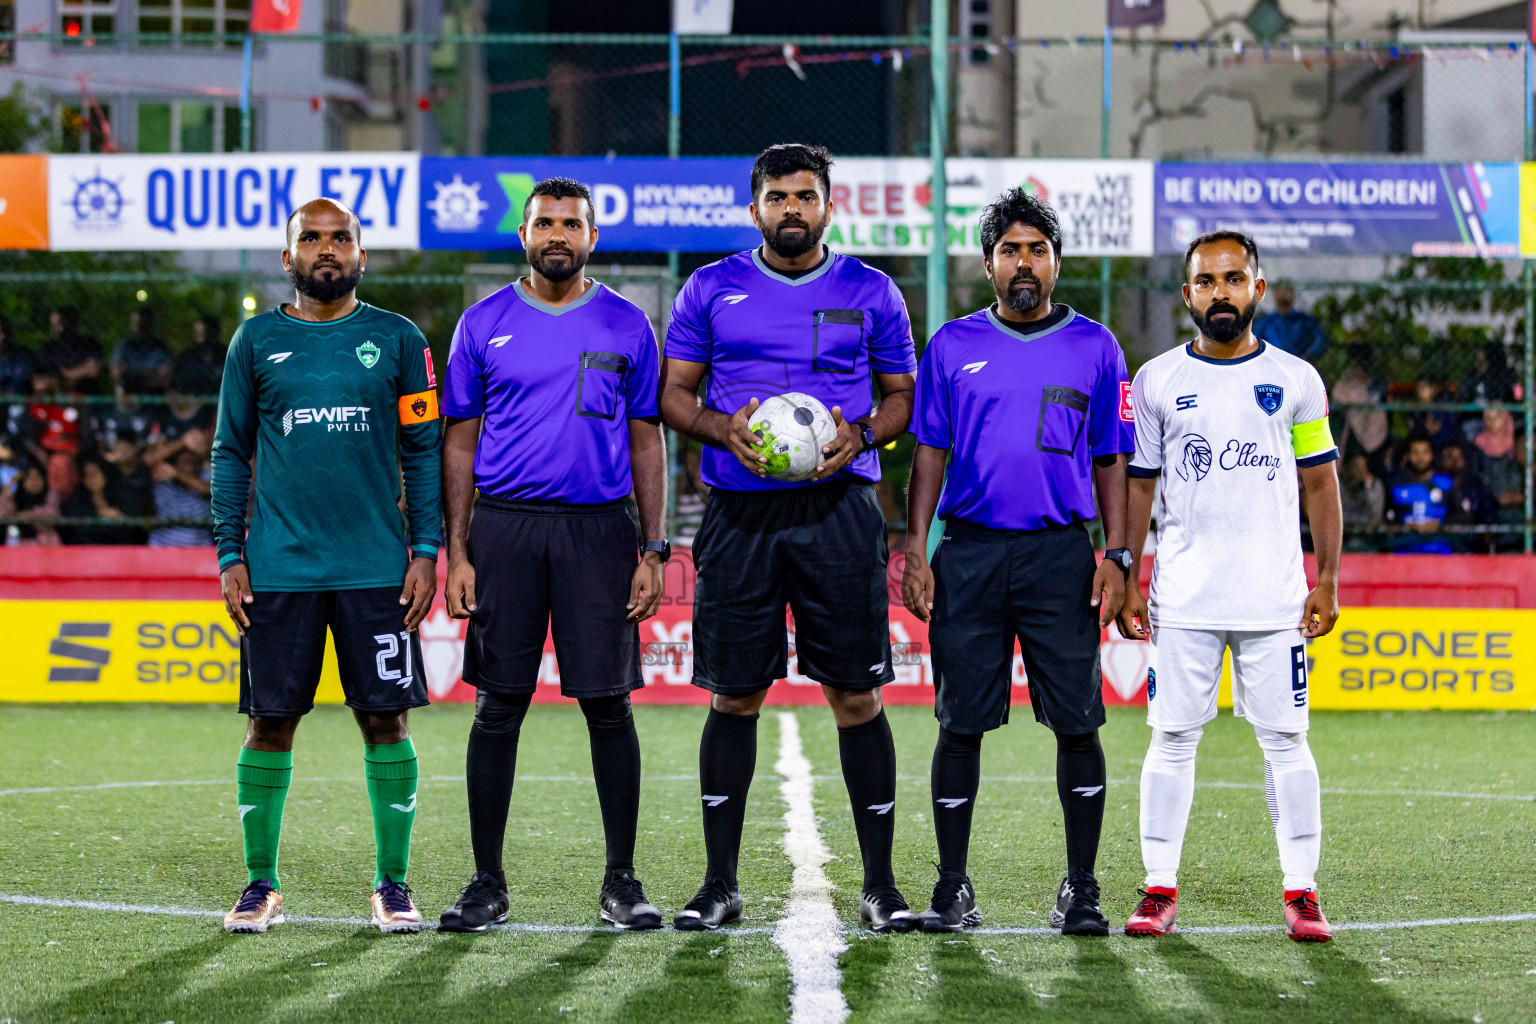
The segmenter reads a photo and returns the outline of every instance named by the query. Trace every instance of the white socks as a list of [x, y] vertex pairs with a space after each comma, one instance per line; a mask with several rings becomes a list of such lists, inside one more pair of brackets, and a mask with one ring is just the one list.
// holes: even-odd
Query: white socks
[[1257, 738], [1264, 753], [1266, 793], [1277, 840], [1285, 890], [1313, 889], [1320, 855], [1321, 833], [1320, 784], [1318, 771], [1304, 733], [1280, 733], [1256, 727]]
[[1140, 821], [1141, 843], [1148, 887], [1174, 887], [1194, 791], [1196, 750], [1203, 732], [1202, 726], [1176, 733], [1154, 730], [1151, 746], [1143, 765], [1140, 787]]
[[[1318, 771], [1304, 733], [1281, 733], [1257, 727], [1255, 731], [1265, 758], [1265, 788], [1276, 836], [1285, 890], [1314, 889], [1321, 844], [1320, 782]], [[1140, 788], [1140, 830], [1147, 886], [1174, 888], [1194, 792], [1196, 751], [1204, 729], [1198, 728], [1176, 733], [1154, 730], [1151, 745], [1143, 765]]]

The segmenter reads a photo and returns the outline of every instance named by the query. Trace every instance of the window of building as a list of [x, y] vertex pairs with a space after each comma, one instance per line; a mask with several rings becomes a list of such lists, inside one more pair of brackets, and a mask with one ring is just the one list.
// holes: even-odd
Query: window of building
[[55, 122], [59, 130], [60, 151], [70, 153], [99, 153], [105, 151], [107, 141], [112, 137], [110, 128], [111, 106], [94, 104], [87, 107], [75, 103], [60, 105]]
[[95, 37], [113, 33], [117, 27], [118, 0], [57, 0], [60, 31], [66, 38], [66, 45], [89, 45], [95, 42]]
[[230, 37], [243, 36], [249, 25], [251, 0], [142, 0], [138, 5], [138, 32], [158, 37], [142, 41], [144, 45], [169, 45], [207, 47], [221, 44], [215, 37], [224, 36], [222, 46], [239, 47], [242, 41]]
[[139, 103], [137, 111], [137, 151], [141, 153], [206, 153], [239, 151], [241, 147], [241, 114], [238, 105], [187, 100], [183, 101], [148, 101]]

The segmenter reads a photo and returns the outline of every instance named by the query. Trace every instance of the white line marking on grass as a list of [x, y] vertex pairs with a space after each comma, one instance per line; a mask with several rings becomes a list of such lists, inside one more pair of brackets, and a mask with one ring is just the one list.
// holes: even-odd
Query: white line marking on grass
[[[232, 775], [229, 779], [115, 782], [88, 785], [35, 787], [0, 790], [0, 798], [5, 796], [123, 789], [221, 785], [233, 785], [235, 780]], [[529, 775], [517, 777], [516, 782], [574, 782], [589, 783], [594, 781], [592, 776], [577, 776]], [[363, 776], [350, 777], [304, 777], [292, 779], [296, 783], [360, 782]], [[648, 782], [698, 781], [696, 775], [649, 775], [644, 778]], [[420, 782], [464, 782], [465, 775], [433, 775], [420, 777]]]
[[[60, 909], [72, 909], [193, 918], [224, 918], [225, 911], [168, 906], [144, 905], [102, 901], [68, 900], [0, 893], [0, 903], [4, 903]], [[569, 926], [529, 923], [509, 923], [490, 926], [494, 930], [531, 933], [584, 934], [617, 931], [609, 925]], [[374, 926], [369, 917], [333, 917], [287, 914], [284, 919], [290, 923]], [[726, 935], [770, 935], [774, 929], [767, 927], [734, 927], [719, 934]], [[437, 927], [429, 921], [425, 926], [429, 931]]]
[[[1380, 922], [1344, 922], [1331, 924], [1334, 931], [1365, 931], [1374, 932], [1417, 928], [1536, 921], [1536, 913], [1519, 913], [1515, 914], [1480, 917], [1462, 917]], [[1284, 931], [1281, 925], [1233, 925], [1229, 926], [1208, 926], [1182, 927], [1174, 934], [1185, 935], [1232, 935]], [[1052, 936], [1059, 934], [1056, 930], [1045, 928], [1020, 928], [993, 927], [966, 929], [966, 934], [991, 935]]]
[[[1401, 796], [1430, 797], [1470, 800], [1505, 800], [1523, 802], [1536, 802], [1536, 795], [1481, 793], [1403, 789], [1362, 790], [1338, 788], [1324, 788], [1319, 791], [1324, 794], [1352, 797]], [[982, 776], [981, 781], [990, 782], [1056, 784], [1056, 778], [1043, 776]], [[1215, 781], [1196, 782], [1197, 788], [1262, 790], [1265, 784]], [[899, 776], [898, 783], [930, 782], [928, 776]], [[1115, 785], [1139, 785], [1139, 779], [1109, 779], [1109, 783]], [[842, 776], [815, 776], [817, 781], [838, 781]]]
[[794, 712], [779, 712], [780, 746], [776, 769], [782, 777], [780, 791], [786, 805], [784, 849], [794, 868], [786, 916], [777, 923], [773, 942], [784, 951], [790, 971], [792, 987], [790, 1004], [792, 1024], [841, 1024], [849, 1015], [849, 1008], [841, 989], [840, 954], [848, 949], [831, 897], [831, 884], [822, 867], [830, 858], [816, 824], [811, 766], [803, 752]]

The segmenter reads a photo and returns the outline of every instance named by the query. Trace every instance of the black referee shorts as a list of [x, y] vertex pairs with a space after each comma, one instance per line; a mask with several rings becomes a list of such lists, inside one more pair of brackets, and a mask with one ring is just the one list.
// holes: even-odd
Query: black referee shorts
[[626, 620], [631, 581], [639, 560], [638, 530], [621, 501], [588, 506], [548, 502], [513, 502], [482, 495], [475, 504], [468, 536], [468, 556], [476, 575], [476, 606], [467, 629], [462, 677], [469, 685], [509, 695], [534, 693], [546, 636], [552, 632], [563, 696], [585, 698], [620, 695], [643, 687], [638, 625]]
[[838, 690], [863, 692], [892, 681], [887, 605], [885, 520], [871, 485], [840, 479], [795, 490], [756, 492], [713, 489], [693, 549], [697, 573], [693, 626], [695, 652], [693, 683], [718, 694], [745, 695], [763, 690], [788, 672], [788, 640], [784, 608], [792, 609], [799, 673]]
[[1096, 609], [1089, 605], [1097, 565], [1092, 544], [1082, 523], [1033, 531], [997, 530], [949, 520], [932, 562], [936, 588], [929, 634], [935, 674], [936, 716], [945, 729], [974, 735], [995, 729], [1009, 721], [1013, 645], [1019, 641], [1027, 674], [1030, 699], [1037, 722], [1067, 736], [1093, 731], [1105, 722], [1099, 659], [1100, 632]]
[[346, 706], [375, 715], [394, 715], [429, 703], [419, 632], [404, 630], [405, 607], [399, 604], [401, 585], [353, 590], [300, 592], [258, 591], [245, 609], [250, 625], [241, 639], [240, 713], [258, 717], [299, 717], [312, 709], [322, 670], [327, 630], [332, 634]]

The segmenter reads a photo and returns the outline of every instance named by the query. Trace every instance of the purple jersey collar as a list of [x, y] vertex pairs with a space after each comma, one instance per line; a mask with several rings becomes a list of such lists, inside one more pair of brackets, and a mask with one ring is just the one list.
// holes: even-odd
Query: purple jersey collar
[[789, 277], [775, 270], [764, 261], [760, 246], [751, 251], [752, 262], [762, 273], [771, 279], [784, 284], [798, 287], [816, 280], [831, 270], [837, 259], [837, 254], [828, 250], [825, 258], [818, 267], [798, 277]]
[[595, 280], [591, 280], [590, 285], [581, 297], [560, 306], [555, 306], [538, 299], [531, 295], [524, 283], [529, 278], [523, 277], [513, 282], [513, 290], [520, 299], [531, 307], [549, 315], [560, 316], [570, 312], [595, 299], [602, 285]]
[[1012, 338], [1028, 342], [1037, 340], [1064, 329], [1073, 323], [1077, 318], [1076, 312], [1069, 307], [1067, 315], [1059, 323], [1036, 332], [1024, 332], [1002, 320], [992, 306], [988, 306], [985, 311], [986, 317], [993, 327]]

